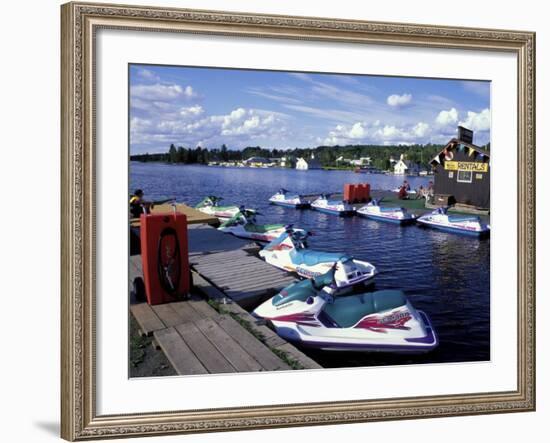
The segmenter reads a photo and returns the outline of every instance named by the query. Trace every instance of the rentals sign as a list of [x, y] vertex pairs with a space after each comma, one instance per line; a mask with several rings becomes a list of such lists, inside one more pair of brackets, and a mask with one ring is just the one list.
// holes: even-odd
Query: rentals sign
[[488, 172], [488, 163], [474, 162], [450, 161], [446, 161], [444, 165], [444, 170], [456, 171], [460, 170], [465, 171], [484, 172]]

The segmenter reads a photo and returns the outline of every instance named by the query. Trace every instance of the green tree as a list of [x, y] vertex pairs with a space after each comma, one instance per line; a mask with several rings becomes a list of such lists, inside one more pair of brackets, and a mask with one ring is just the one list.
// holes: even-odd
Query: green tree
[[224, 161], [224, 162], [229, 160], [229, 155], [227, 146], [224, 143], [221, 147], [221, 160]]
[[169, 151], [169, 161], [172, 163], [176, 163], [178, 160], [178, 152], [174, 144], [171, 144]]

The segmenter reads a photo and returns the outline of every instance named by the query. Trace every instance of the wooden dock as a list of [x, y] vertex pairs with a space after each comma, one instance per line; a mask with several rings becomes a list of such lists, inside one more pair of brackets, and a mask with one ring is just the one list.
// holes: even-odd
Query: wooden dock
[[[214, 225], [219, 224], [218, 218], [204, 213], [196, 209], [183, 204], [177, 203], [176, 208], [177, 212], [185, 214], [187, 218], [187, 222], [189, 225], [198, 224], [212, 224]], [[172, 214], [174, 210], [172, 204], [161, 204], [159, 205], [155, 205], [151, 210], [151, 214]], [[132, 218], [130, 221], [130, 227], [136, 228], [140, 226], [140, 222], [139, 218]]]
[[164, 353], [178, 375], [287, 370], [291, 367], [228, 314], [220, 314], [205, 301], [198, 297], [193, 297], [189, 300], [153, 306], [143, 303], [131, 305], [131, 310], [143, 335], [153, 335], [156, 344]]
[[[193, 272], [193, 283], [196, 293], [187, 300], [153, 306], [131, 300], [130, 311], [138, 323], [141, 334], [151, 336], [179, 375], [303, 369], [317, 369], [322, 367], [286, 341], [240, 306], [253, 307], [294, 281], [293, 277], [267, 264], [253, 254], [259, 248], [247, 240], [242, 240], [205, 225], [189, 226], [189, 257]], [[129, 274], [130, 284], [138, 277], [142, 277], [141, 256], [135, 255], [130, 258]], [[198, 293], [211, 300], [216, 309], [204, 300]]]

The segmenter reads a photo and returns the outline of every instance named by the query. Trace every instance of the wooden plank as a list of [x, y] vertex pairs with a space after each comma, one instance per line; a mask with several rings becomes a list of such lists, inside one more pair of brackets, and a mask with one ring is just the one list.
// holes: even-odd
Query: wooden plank
[[194, 323], [185, 323], [176, 326], [175, 328], [189, 347], [207, 370], [211, 373], [225, 373], [236, 372], [235, 368], [230, 363], [202, 333]]
[[227, 292], [228, 297], [245, 309], [252, 310], [260, 304], [268, 299], [276, 293], [272, 291], [268, 291], [263, 290], [259, 291], [252, 291], [248, 292], [244, 291], [239, 291]]
[[232, 250], [221, 252], [217, 252], [209, 254], [197, 255], [193, 256], [192, 261], [201, 264], [209, 264], [222, 262], [226, 260], [239, 260], [247, 258], [251, 256], [245, 251], [241, 249]]
[[164, 324], [167, 327], [174, 326], [184, 321], [177, 313], [173, 308], [170, 303], [166, 304], [163, 304], [151, 306], [153, 310]]
[[208, 372], [182, 338], [174, 328], [169, 328], [157, 331], [154, 334], [155, 339], [173, 367], [176, 372], [180, 375], [206, 374]]
[[219, 284], [230, 287], [233, 289], [242, 289], [252, 287], [268, 287], [281, 288], [285, 287], [294, 282], [294, 279], [289, 279], [278, 277], [268, 276], [262, 277], [260, 276], [252, 279], [244, 278], [240, 280], [220, 280]]
[[298, 362], [302, 367], [309, 369], [322, 369], [322, 366], [307, 356], [297, 349], [290, 343], [287, 343], [276, 347], [280, 350], [288, 354]]
[[191, 307], [195, 310], [200, 314], [201, 314], [201, 317], [206, 317], [204, 318], [212, 317], [217, 314], [217, 311], [212, 307], [205, 301], [201, 299], [202, 300], [190, 300], [189, 302]]
[[288, 342], [279, 336], [266, 326], [256, 326], [256, 328], [264, 337], [264, 341], [266, 345], [272, 348], [284, 345]]
[[198, 328], [210, 341], [239, 372], [259, 371], [263, 370], [262, 366], [244, 349], [215, 322], [209, 318], [205, 318], [195, 323]]
[[[194, 224], [214, 224], [220, 222], [216, 217], [209, 215], [183, 204], [176, 204], [177, 212], [185, 214], [187, 218], [187, 223], [191, 225]], [[173, 214], [173, 208], [171, 204], [162, 204], [160, 205], [155, 205], [150, 212], [153, 214]], [[130, 221], [130, 226], [135, 227], [140, 227], [140, 222], [139, 218], [132, 218]]]
[[148, 336], [152, 334], [154, 331], [165, 328], [165, 326], [159, 318], [147, 303], [140, 303], [138, 304], [134, 304], [130, 306], [130, 310], [137, 322], [143, 334]]
[[280, 276], [287, 275], [287, 273], [276, 271], [271, 266], [255, 262], [251, 265], [246, 263], [239, 262], [231, 266], [222, 266], [222, 265], [214, 267], [210, 266], [196, 266], [195, 269], [205, 275], [215, 277], [233, 277], [246, 275], [247, 276], [253, 277], [259, 274], [282, 275]]
[[[203, 275], [207, 276], [209, 278], [221, 278], [245, 273], [244, 269], [247, 268], [243, 265], [239, 265], [223, 267], [224, 266], [211, 267], [213, 266], [195, 266], [194, 268]], [[247, 271], [250, 272], [250, 270]]]
[[287, 370], [291, 368], [278, 357], [267, 347], [229, 316], [222, 316], [220, 315], [215, 318], [216, 323], [243, 348], [266, 370]]
[[212, 252], [211, 253], [205, 252], [193, 256], [192, 260], [199, 262], [209, 262], [213, 260], [218, 260], [224, 257], [244, 257], [249, 256], [249, 253], [241, 249], [235, 249], [231, 250]]
[[214, 260], [210, 262], [202, 262], [192, 263], [195, 268], [211, 269], [211, 270], [220, 272], [220, 271], [232, 269], [237, 269], [242, 266], [245, 266], [248, 261], [244, 261], [242, 257], [221, 257]]
[[210, 280], [217, 281], [237, 282], [246, 281], [273, 281], [287, 279], [293, 279], [292, 277], [282, 273], [274, 273], [267, 269], [260, 269], [253, 272], [250, 270], [246, 272], [241, 271], [232, 273], [228, 272], [221, 274], [210, 273], [209, 270], [205, 270], [200, 268], [196, 270], [200, 272]]
[[202, 313], [198, 312], [190, 305], [189, 301], [181, 301], [172, 303], [171, 302], [171, 306], [181, 319], [181, 322], [191, 322], [204, 317]]

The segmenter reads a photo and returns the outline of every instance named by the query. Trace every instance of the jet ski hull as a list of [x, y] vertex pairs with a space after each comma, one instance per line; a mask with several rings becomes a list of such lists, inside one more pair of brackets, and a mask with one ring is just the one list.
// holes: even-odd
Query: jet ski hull
[[438, 337], [427, 315], [423, 312], [415, 309], [402, 291], [396, 290], [386, 290], [342, 296], [336, 296], [326, 284], [329, 280], [326, 275], [315, 281], [301, 281], [289, 286], [254, 310], [254, 315], [269, 321], [279, 335], [289, 341], [304, 347], [330, 351], [386, 352], [397, 353], [422, 353], [431, 351], [438, 346]]
[[270, 200], [271, 205], [272, 204], [290, 208], [299, 209], [303, 209], [311, 207], [309, 202], [298, 203], [294, 203], [282, 201], [278, 201]]
[[352, 216], [355, 214], [355, 210], [337, 210], [328, 208], [324, 208], [316, 206], [312, 206], [312, 210], [313, 209], [322, 213], [344, 217], [347, 217]]
[[467, 229], [462, 227], [454, 226], [450, 224], [444, 224], [433, 222], [428, 221], [420, 219], [417, 219], [417, 222], [421, 225], [435, 229], [445, 232], [467, 236], [480, 238], [488, 236], [490, 232], [488, 228], [480, 230]]
[[407, 354], [421, 354], [429, 352], [436, 348], [439, 344], [439, 340], [427, 315], [422, 311], [417, 311], [422, 321], [427, 334], [424, 337], [396, 339], [390, 343], [381, 343], [374, 340], [345, 338], [328, 340], [308, 335], [302, 335], [288, 326], [283, 325], [275, 326], [279, 335], [283, 338], [301, 347], [326, 351], [355, 352], [390, 353]]
[[378, 221], [396, 224], [401, 225], [412, 224], [416, 221], [416, 217], [399, 218], [380, 215], [367, 213], [362, 212], [358, 211], [358, 215], [366, 218]]

